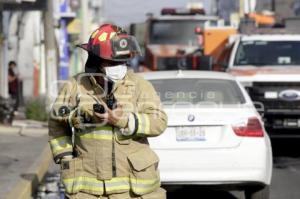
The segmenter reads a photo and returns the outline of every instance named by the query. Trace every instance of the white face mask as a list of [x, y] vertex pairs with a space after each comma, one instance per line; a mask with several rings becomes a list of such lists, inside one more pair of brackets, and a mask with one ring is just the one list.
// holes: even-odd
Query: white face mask
[[117, 65], [119, 66], [104, 67], [106, 76], [114, 82], [115, 82], [124, 78], [127, 72], [127, 66], [125, 65]]

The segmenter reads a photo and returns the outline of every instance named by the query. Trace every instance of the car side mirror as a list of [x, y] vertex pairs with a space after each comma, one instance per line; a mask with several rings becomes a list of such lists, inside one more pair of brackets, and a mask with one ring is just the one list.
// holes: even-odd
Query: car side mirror
[[264, 116], [265, 109], [264, 108], [263, 104], [259, 102], [254, 102], [254, 104], [253, 102], [254, 106], [259, 114], [262, 116]]

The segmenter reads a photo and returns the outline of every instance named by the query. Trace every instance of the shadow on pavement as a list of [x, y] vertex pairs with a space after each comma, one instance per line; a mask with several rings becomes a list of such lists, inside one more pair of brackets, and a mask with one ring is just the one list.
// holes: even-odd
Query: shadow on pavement
[[281, 138], [273, 138], [272, 140], [271, 138], [273, 154], [274, 168], [281, 169], [287, 169], [291, 167], [300, 168], [300, 149], [299, 151], [300, 138], [296, 138], [292, 139], [291, 138], [287, 139]]
[[26, 174], [21, 174], [21, 176], [23, 179], [31, 182], [31, 193], [33, 193], [34, 194], [36, 190], [36, 187], [38, 187], [39, 181], [38, 176], [36, 174], [30, 173], [24, 173]]
[[170, 199], [184, 199], [182, 198], [205, 199], [217, 198], [228, 199], [237, 199], [236, 197], [229, 192], [225, 191], [216, 190], [212, 189], [208, 189], [207, 187], [197, 186], [185, 186], [185, 187], [175, 190], [171, 190], [168, 188], [166, 188], [167, 192], [167, 198]]

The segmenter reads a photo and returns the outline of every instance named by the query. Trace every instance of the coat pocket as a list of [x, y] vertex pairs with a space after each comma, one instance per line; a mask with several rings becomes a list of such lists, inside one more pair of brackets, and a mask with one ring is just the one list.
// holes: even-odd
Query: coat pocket
[[130, 184], [132, 192], [133, 192], [138, 195], [142, 195], [153, 192], [155, 190], [159, 187], [160, 187], [160, 181], [159, 172], [157, 168], [158, 167], [159, 159], [157, 155], [149, 148], [148, 147], [140, 150], [139, 151], [129, 155], [128, 158], [129, 164], [131, 169], [130, 176]]
[[82, 159], [80, 158], [73, 158], [75, 159], [67, 160], [62, 160], [61, 165], [61, 175], [62, 181], [65, 187], [67, 193], [72, 194], [76, 193], [78, 192], [80, 187], [76, 186], [78, 180], [82, 172]]

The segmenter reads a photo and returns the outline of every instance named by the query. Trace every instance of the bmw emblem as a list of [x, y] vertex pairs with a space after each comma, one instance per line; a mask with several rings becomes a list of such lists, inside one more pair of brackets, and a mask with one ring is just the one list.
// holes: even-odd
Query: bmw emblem
[[195, 120], [195, 116], [191, 114], [189, 115], [188, 116], [188, 121], [193, 122]]

